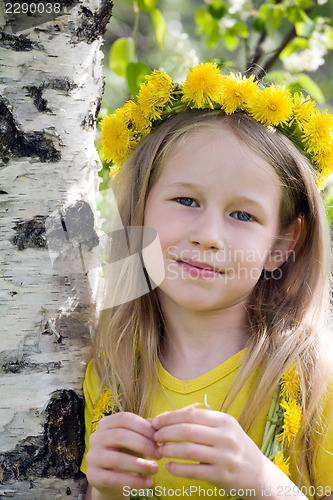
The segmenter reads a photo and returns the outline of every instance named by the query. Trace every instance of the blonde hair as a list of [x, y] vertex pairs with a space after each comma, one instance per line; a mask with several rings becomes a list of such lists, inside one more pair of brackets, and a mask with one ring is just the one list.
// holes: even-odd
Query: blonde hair
[[[253, 370], [258, 369], [256, 384], [247, 401], [239, 420], [245, 430], [249, 429], [262, 406], [272, 394], [281, 377], [294, 361], [300, 369], [302, 401], [304, 416], [298, 439], [301, 453], [300, 478], [305, 465], [312, 482], [315, 472], [312, 466], [314, 455], [314, 431], [320, 419], [319, 409], [330, 377], [330, 363], [328, 354], [329, 332], [329, 298], [330, 252], [328, 227], [321, 197], [315, 186], [313, 169], [308, 161], [285, 135], [271, 127], [269, 129], [242, 113], [227, 116], [221, 111], [201, 111], [187, 110], [168, 119], [142, 140], [124, 165], [114, 185], [117, 196], [117, 204], [124, 226], [143, 226], [146, 199], [150, 190], [158, 178], [165, 160], [178, 142], [195, 131], [209, 128], [218, 129], [227, 127], [274, 168], [280, 179], [283, 191], [280, 216], [281, 231], [297, 218], [301, 218], [301, 234], [291, 259], [283, 264], [280, 280], [266, 279], [262, 276], [253, 290], [248, 306], [248, 318], [252, 336], [245, 360], [221, 407], [225, 412]], [[159, 305], [156, 290], [132, 301], [101, 312], [95, 340], [95, 360], [100, 369], [102, 384], [110, 388], [120, 409], [147, 416], [158, 381], [157, 369], [160, 341], [164, 333], [163, 315]], [[121, 389], [121, 400], [117, 395]]]

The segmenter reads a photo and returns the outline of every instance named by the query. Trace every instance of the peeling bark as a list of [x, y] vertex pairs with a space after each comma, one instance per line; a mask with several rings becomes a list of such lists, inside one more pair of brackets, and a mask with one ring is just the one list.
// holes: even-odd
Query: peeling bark
[[85, 482], [79, 471], [83, 450], [83, 413], [82, 382], [94, 327], [94, 284], [87, 272], [96, 266], [96, 249], [99, 243], [95, 196], [99, 183], [97, 172], [100, 166], [94, 145], [96, 120], [104, 87], [100, 62], [102, 37], [112, 10], [112, 0], [57, 0], [60, 6], [59, 14], [30, 16], [5, 12], [4, 3], [0, 2], [0, 311], [1, 319], [0, 356], [0, 497], [30, 500], [81, 498]]

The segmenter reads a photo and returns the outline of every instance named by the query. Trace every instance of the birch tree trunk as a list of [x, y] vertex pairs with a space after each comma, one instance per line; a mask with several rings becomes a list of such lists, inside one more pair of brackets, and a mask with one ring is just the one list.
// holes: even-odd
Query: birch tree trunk
[[0, 497], [20, 499], [46, 499], [81, 498], [82, 480], [79, 470], [83, 449], [83, 403], [81, 390], [93, 325], [94, 310], [91, 305], [94, 291], [86, 271], [95, 265], [90, 258], [97, 246], [95, 194], [98, 188], [99, 163], [94, 144], [96, 119], [103, 91], [100, 48], [104, 32], [112, 10], [112, 0], [30, 0], [26, 2], [10, 0], [0, 3], [0, 307]]

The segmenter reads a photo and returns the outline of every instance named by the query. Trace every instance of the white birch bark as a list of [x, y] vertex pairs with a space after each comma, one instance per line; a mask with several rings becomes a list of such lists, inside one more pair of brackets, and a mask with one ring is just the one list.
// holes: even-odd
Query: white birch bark
[[[103, 91], [100, 48], [104, 31], [112, 10], [112, 0], [59, 0], [60, 12], [32, 18], [8, 12], [5, 2], [0, 2], [0, 276], [0, 496], [26, 500], [80, 498], [80, 483], [78, 469], [81, 450], [79, 440], [82, 424], [82, 383], [89, 346], [94, 311], [91, 305], [93, 292], [82, 267], [82, 256], [86, 265], [97, 243], [92, 221], [96, 218], [95, 196], [97, 191], [99, 162], [94, 145], [96, 117]], [[58, 224], [58, 233], [53, 237], [51, 246], [57, 242], [57, 234], [63, 238], [57, 259], [52, 263], [46, 243], [45, 224], [54, 229]], [[46, 0], [35, 3], [46, 6]], [[83, 226], [89, 221], [86, 233]]]

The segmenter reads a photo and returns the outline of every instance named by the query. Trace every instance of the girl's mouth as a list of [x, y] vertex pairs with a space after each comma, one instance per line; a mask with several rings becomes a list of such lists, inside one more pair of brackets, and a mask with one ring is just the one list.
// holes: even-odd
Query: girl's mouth
[[189, 273], [191, 277], [198, 278], [214, 278], [224, 273], [210, 264], [203, 263], [203, 262], [187, 260], [177, 260], [177, 264], [184, 270]]

